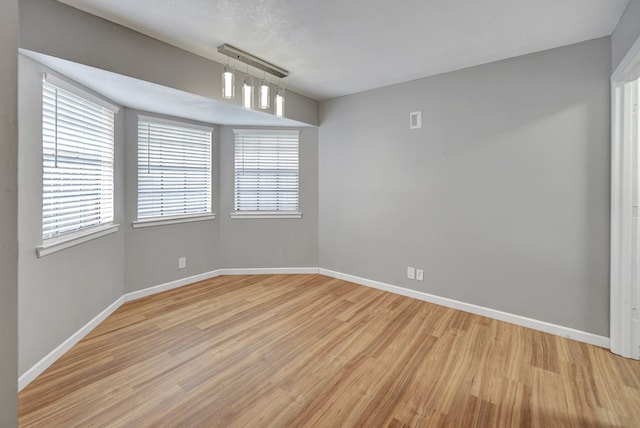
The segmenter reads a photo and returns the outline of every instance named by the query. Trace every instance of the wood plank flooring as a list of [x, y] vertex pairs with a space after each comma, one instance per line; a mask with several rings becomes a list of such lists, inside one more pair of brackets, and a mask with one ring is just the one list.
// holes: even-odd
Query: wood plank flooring
[[640, 362], [612, 355], [608, 350], [319, 275], [223, 276], [128, 303], [119, 309], [19, 394], [19, 422], [21, 427], [371, 427], [497, 426], [532, 427], [577, 426], [640, 427]]

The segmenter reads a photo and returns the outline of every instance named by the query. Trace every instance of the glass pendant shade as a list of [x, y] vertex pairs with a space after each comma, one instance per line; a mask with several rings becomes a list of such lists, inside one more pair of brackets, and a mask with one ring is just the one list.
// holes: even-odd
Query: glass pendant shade
[[249, 75], [243, 79], [242, 92], [242, 107], [247, 110], [253, 109], [254, 106], [253, 101], [253, 80]]
[[270, 90], [269, 83], [266, 79], [262, 79], [260, 84], [259, 103], [261, 109], [269, 109], [270, 105]]
[[283, 117], [284, 115], [284, 107], [285, 99], [284, 97], [285, 93], [285, 89], [282, 87], [278, 87], [276, 91], [275, 100], [275, 115], [278, 117]]
[[224, 71], [222, 75], [222, 97], [225, 99], [233, 99], [235, 94], [235, 86], [233, 68], [228, 64], [224, 66]]

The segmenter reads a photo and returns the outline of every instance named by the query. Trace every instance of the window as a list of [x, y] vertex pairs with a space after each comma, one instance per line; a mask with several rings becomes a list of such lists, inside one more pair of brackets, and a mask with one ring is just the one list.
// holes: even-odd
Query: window
[[300, 217], [298, 210], [299, 176], [299, 159], [298, 144], [299, 132], [295, 130], [260, 130], [234, 129], [235, 143], [235, 217], [244, 217], [253, 215], [263, 217], [267, 216], [282, 217]]
[[138, 222], [133, 223], [135, 227], [186, 221], [193, 221], [214, 218], [212, 212], [212, 129], [193, 125], [140, 116], [138, 122]]
[[51, 248], [69, 240], [94, 233], [98, 229], [105, 231], [104, 225], [113, 225], [114, 217], [114, 119], [117, 108], [52, 76], [46, 74], [43, 80], [43, 118], [42, 133], [43, 137], [42, 196], [42, 233], [43, 245], [38, 248], [38, 255], [42, 256], [52, 252]]

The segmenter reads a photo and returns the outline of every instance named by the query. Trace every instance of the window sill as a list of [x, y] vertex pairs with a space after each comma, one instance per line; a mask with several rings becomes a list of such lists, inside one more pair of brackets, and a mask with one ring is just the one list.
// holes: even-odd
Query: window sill
[[302, 217], [302, 212], [264, 212], [235, 212], [230, 214], [231, 219], [298, 219]]
[[158, 218], [158, 217], [147, 219], [139, 220], [132, 222], [132, 228], [141, 228], [176, 224], [201, 221], [212, 220], [216, 218], [215, 214], [206, 214], [208, 215], [187, 216], [189, 217], [183, 216], [176, 217]]
[[37, 257], [40, 258], [89, 241], [114, 233], [118, 231], [119, 224], [109, 224], [95, 227], [85, 230], [73, 233], [60, 237], [52, 238], [45, 241], [41, 245], [36, 248]]

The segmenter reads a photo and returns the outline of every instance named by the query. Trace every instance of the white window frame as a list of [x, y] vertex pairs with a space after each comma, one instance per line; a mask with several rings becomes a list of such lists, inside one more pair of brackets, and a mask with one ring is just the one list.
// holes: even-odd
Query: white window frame
[[[238, 128], [233, 130], [234, 134], [234, 166], [233, 170], [234, 176], [233, 205], [235, 210], [229, 215], [233, 219], [300, 219], [303, 215], [300, 208], [300, 130], [284, 129], [242, 129]], [[298, 179], [297, 198], [297, 205], [296, 210], [268, 211], [248, 211], [236, 210], [236, 167], [235, 163], [236, 155], [236, 135], [279, 135], [296, 136], [298, 140], [297, 179]]]
[[612, 352], [629, 358], [640, 359], [640, 322], [639, 318], [640, 304], [640, 217], [638, 213], [640, 201], [640, 191], [638, 184], [640, 177], [640, 157], [638, 121], [638, 108], [640, 68], [640, 37], [613, 73], [611, 79], [612, 114], [611, 163], [611, 261], [610, 284], [610, 348]]
[[[172, 120], [146, 115], [138, 115], [136, 130], [137, 133], [140, 122], [148, 122], [153, 124], [173, 126], [206, 132], [210, 135], [209, 157], [208, 157], [210, 173], [209, 176], [209, 211], [200, 213], [160, 216], [146, 217], [139, 217], [139, 199], [140, 193], [139, 184], [139, 172], [140, 164], [136, 161], [136, 186], [137, 190], [136, 209], [136, 213], [137, 219], [131, 223], [133, 228], [140, 228], [175, 224], [211, 220], [215, 219], [215, 214], [213, 210], [213, 169], [214, 165], [213, 160], [213, 127], [198, 125], [188, 122], [176, 120]], [[135, 142], [139, 145], [139, 134]], [[139, 155], [139, 146], [136, 154]]]
[[[112, 148], [113, 152], [111, 176], [112, 178], [112, 214], [109, 220], [97, 225], [75, 230], [48, 238], [43, 237], [41, 245], [35, 248], [37, 257], [43, 257], [68, 248], [117, 232], [119, 225], [114, 222], [115, 214], [115, 180], [114, 176], [115, 164], [115, 115], [119, 112], [119, 107], [105, 99], [87, 91], [70, 82], [63, 78], [55, 76], [49, 73], [43, 73], [43, 97], [44, 95], [44, 82], [54, 86], [59, 89], [70, 93], [85, 100], [98, 105], [113, 112], [114, 120], [113, 124], [114, 128], [114, 134], [112, 142]], [[44, 190], [40, 198], [44, 200]], [[44, 216], [43, 211], [40, 216]]]

